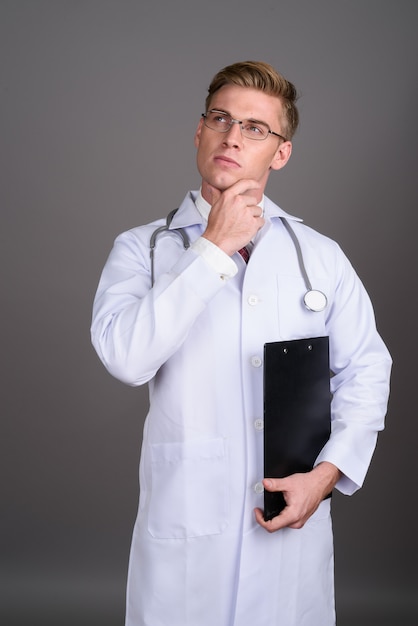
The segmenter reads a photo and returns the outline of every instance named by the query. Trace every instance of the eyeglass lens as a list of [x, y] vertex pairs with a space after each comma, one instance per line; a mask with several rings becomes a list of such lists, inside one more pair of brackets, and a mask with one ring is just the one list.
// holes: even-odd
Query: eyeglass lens
[[242, 132], [243, 136], [253, 139], [260, 140], [266, 139], [270, 131], [269, 127], [262, 122], [246, 119], [248, 120], [235, 120], [227, 113], [215, 110], [210, 110], [204, 115], [205, 125], [209, 128], [218, 132], [227, 132], [231, 127], [235, 123], [239, 124]]

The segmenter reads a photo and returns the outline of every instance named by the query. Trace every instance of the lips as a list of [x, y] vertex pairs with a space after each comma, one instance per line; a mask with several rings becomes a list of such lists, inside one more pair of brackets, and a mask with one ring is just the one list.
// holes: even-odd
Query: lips
[[240, 164], [233, 159], [228, 157], [224, 155], [218, 155], [214, 157], [214, 161], [219, 164], [231, 167], [235, 167], [239, 168]]

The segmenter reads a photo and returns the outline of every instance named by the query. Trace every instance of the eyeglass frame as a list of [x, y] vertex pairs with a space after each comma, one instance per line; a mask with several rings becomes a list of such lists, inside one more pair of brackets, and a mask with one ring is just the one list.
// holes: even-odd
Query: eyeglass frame
[[[204, 123], [207, 128], [216, 132], [223, 133], [229, 132], [233, 124], [239, 124], [242, 134], [242, 124], [245, 122], [254, 122], [257, 120], [249, 119], [242, 120], [234, 119], [228, 112], [216, 109], [209, 109], [206, 113], [202, 113], [201, 116], [204, 120]], [[206, 122], [208, 113], [220, 113], [230, 118], [230, 122], [228, 126], [223, 130], [211, 128]], [[266, 140], [269, 134], [276, 136], [286, 142], [287, 140], [284, 136], [274, 131], [272, 131], [267, 123], [260, 121], [258, 122], [267, 128], [267, 135], [259, 139], [255, 137], [251, 137], [244, 135], [243, 136], [248, 139], [258, 141], [262, 141]]]

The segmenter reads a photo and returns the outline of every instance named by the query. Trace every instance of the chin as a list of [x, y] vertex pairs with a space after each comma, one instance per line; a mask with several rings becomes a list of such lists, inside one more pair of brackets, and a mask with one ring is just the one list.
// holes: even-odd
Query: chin
[[228, 189], [241, 178], [237, 175], [227, 175], [223, 174], [213, 176], [206, 179], [208, 184], [216, 188], [221, 191]]

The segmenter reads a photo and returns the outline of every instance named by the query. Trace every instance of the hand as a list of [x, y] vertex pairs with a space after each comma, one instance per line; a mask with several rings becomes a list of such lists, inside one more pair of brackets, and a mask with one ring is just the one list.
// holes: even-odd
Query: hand
[[280, 479], [263, 479], [264, 488], [271, 492], [282, 491], [287, 505], [280, 514], [271, 520], [265, 521], [261, 509], [255, 509], [256, 521], [269, 532], [274, 532], [285, 527], [297, 529], [302, 528], [311, 515], [315, 512], [322, 500], [330, 493], [341, 476], [341, 472], [331, 463], [323, 462], [307, 473], [294, 474], [288, 477]]
[[208, 219], [208, 224], [203, 236], [219, 247], [230, 256], [251, 241], [260, 228], [264, 225], [265, 221], [261, 214], [261, 210], [257, 203], [261, 187], [256, 180], [243, 179], [235, 183], [230, 187], [222, 192], [211, 186], [207, 190], [212, 197], [211, 210]]

